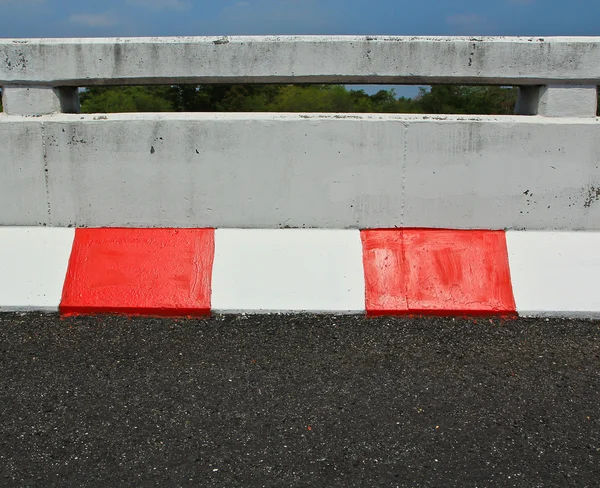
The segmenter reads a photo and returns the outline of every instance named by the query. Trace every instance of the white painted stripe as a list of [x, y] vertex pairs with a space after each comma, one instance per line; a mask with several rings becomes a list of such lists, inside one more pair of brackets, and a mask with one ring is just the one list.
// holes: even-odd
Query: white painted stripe
[[365, 307], [364, 274], [362, 260], [362, 247], [359, 230], [257, 230], [217, 229], [215, 233], [215, 254], [212, 283], [212, 310], [224, 313], [245, 312], [363, 312]]
[[514, 297], [519, 315], [527, 316], [600, 317], [600, 232], [524, 232], [508, 231], [507, 242]]
[[0, 311], [31, 310], [56, 311], [59, 305], [74, 237], [74, 229], [65, 228], [23, 227], [0, 227]]

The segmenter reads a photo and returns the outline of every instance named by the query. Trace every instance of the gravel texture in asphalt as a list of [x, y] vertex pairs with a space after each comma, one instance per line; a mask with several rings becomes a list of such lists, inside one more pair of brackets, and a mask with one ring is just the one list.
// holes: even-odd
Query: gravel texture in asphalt
[[110, 317], [61, 319], [55, 315], [0, 313], [0, 486], [228, 486], [237, 487], [260, 486], [439, 486], [600, 486], [600, 322], [559, 320], [521, 320], [429, 318], [368, 318], [351, 316], [230, 316], [199, 320], [174, 320]]

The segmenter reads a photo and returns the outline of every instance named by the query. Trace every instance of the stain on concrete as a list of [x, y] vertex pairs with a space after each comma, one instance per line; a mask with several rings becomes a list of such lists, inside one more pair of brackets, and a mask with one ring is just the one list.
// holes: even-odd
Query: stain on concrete
[[7, 67], [10, 69], [19, 69], [23, 70], [27, 68], [27, 60], [23, 52], [18, 52], [16, 57], [12, 59], [7, 56], [6, 61]]
[[151, 146], [150, 153], [153, 154], [156, 152], [154, 146]]
[[120, 72], [124, 63], [124, 58], [122, 45], [118, 43], [115, 43], [113, 48], [114, 66], [114, 71], [116, 72]]
[[67, 145], [72, 146], [74, 146], [80, 144], [84, 144], [87, 142], [83, 139], [77, 137], [77, 133], [76, 129], [72, 129], [72, 134], [70, 139], [67, 143]]
[[473, 63], [473, 59], [475, 54], [475, 52], [477, 45], [476, 43], [473, 43], [472, 48], [472, 52], [471, 50], [469, 60], [468, 62], [468, 66], [471, 67]]
[[48, 217], [48, 222], [51, 226], [52, 222], [52, 210], [50, 190], [49, 171], [46, 130], [46, 125], [42, 122], [41, 127], [42, 155], [44, 166], [44, 183], [46, 203], [46, 209]]
[[590, 208], [595, 202], [599, 202], [600, 200], [600, 186], [594, 187], [596, 186], [590, 186], [587, 190], [587, 194], [584, 203], [584, 208]]

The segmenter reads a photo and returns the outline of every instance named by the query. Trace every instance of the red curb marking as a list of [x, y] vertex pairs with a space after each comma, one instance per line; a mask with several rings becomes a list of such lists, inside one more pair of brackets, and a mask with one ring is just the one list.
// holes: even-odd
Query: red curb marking
[[159, 316], [185, 316], [210, 314], [211, 294], [211, 279], [214, 254], [214, 229], [137, 229], [104, 228], [100, 229], [77, 229], [70, 259], [59, 312], [67, 315], [108, 313]]
[[395, 314], [448, 315], [511, 315], [517, 313], [511, 285], [506, 239], [504, 231], [468, 231], [425, 229], [404, 229], [400, 230], [373, 230], [361, 231], [366, 289], [366, 308], [369, 315]]
[[403, 232], [399, 230], [368, 230], [360, 232], [363, 246], [363, 262], [365, 274], [366, 308], [368, 314], [403, 314], [409, 312], [407, 300], [407, 284], [404, 271], [405, 267], [403, 247]]

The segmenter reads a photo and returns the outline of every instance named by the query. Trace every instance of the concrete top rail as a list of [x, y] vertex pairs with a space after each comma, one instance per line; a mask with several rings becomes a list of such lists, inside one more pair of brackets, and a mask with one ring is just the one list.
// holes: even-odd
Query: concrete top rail
[[229, 83], [340, 83], [457, 84], [549, 85], [563, 84], [600, 85], [600, 37], [388, 37], [366, 36], [258, 36], [251, 37], [104, 38], [88, 39], [0, 39], [0, 85], [47, 86], [85, 86], [115, 84]]

